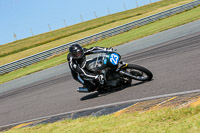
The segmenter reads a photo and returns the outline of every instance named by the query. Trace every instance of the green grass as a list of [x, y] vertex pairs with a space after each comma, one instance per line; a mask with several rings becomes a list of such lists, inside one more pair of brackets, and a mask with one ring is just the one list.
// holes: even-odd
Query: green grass
[[32, 65], [17, 70], [4, 75], [0, 76], [1, 80], [0, 79], [0, 84], [23, 76], [26, 75], [39, 71], [43, 70], [50, 67], [55, 66], [59, 64], [65, 63], [67, 59], [67, 54], [65, 54], [67, 53], [63, 54], [59, 56], [57, 56], [48, 60], [45, 60], [38, 63], [36, 63]]
[[97, 117], [91, 117], [81, 118], [74, 120], [66, 120], [49, 124], [44, 124], [33, 127], [27, 128], [16, 129], [5, 132], [6, 133], [19, 133], [17, 132], [24, 133], [133, 133], [162, 133], [160, 132], [167, 133], [200, 133], [200, 107], [191, 107], [189, 108], [176, 109], [168, 108], [163, 108], [163, 109], [144, 112], [137, 112], [133, 113], [123, 114], [119, 116], [109, 115]]
[[102, 17], [88, 21], [64, 28], [32, 37], [27, 38], [3, 45], [0, 45], [0, 65], [6, 64], [13, 61], [41, 52], [60, 45], [86, 37], [93, 34], [104, 31], [111, 28], [127, 23], [153, 14], [160, 12], [173, 7], [189, 2], [193, 1], [191, 0], [165, 0], [158, 2], [138, 8], [114, 14], [107, 16]]
[[175, 27], [191, 22], [195, 20], [199, 20], [200, 18], [200, 7], [199, 7], [192, 10], [176, 15], [167, 18], [147, 25], [145, 25], [139, 28], [134, 29], [128, 32], [123, 33], [107, 39], [100, 41], [89, 46], [95, 46], [110, 47], [122, 44], [140, 38], [156, 33], [169, 29]]
[[[107, 47], [111, 47], [125, 43], [142, 37], [146, 36], [165, 30], [181, 25], [187, 23], [200, 19], [200, 7], [197, 7], [197, 8], [190, 10], [180, 14], [175, 15], [171, 17], [158, 21], [155, 22], [130, 31], [125, 33], [121, 34], [115, 36], [95, 43], [87, 46], [86, 47], [98, 46]], [[25, 68], [20, 69], [0, 76], [1, 80], [0, 79], [0, 84], [1, 84], [10, 80], [12, 80], [41, 70], [54, 66], [61, 64], [65, 62], [66, 62], [66, 58], [67, 54], [62, 54], [61, 56], [57, 56], [51, 59], [47, 60], [45, 60], [36, 64], [34, 64]]]

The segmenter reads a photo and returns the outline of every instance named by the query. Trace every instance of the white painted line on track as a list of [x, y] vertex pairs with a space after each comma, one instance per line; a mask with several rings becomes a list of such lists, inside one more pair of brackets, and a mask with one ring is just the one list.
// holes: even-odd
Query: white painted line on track
[[125, 104], [139, 102], [144, 101], [151, 100], [159, 98], [174, 96], [187, 94], [200, 92], [200, 89], [196, 90], [195, 90], [180, 92], [174, 93], [161, 95], [148, 97], [144, 98], [137, 99], [125, 101], [113, 103], [109, 104], [101, 105], [93, 107], [86, 108], [73, 111], [66, 112], [53, 115], [41, 117], [34, 119], [24, 121], [20, 122], [18, 122], [6, 125], [0, 126], [0, 128], [12, 126], [24, 123], [29, 123], [27, 122], [35, 121], [39, 120], [46, 119], [57, 116], [73, 113], [85, 111], [94, 109], [103, 108], [111, 106], [117, 106], [115, 105]]

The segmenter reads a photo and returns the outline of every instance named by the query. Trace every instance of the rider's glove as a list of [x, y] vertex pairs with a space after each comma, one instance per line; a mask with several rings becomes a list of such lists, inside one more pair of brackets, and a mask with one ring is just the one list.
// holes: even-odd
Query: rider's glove
[[104, 76], [102, 75], [97, 75], [95, 78], [100, 84], [104, 84]]
[[110, 48], [106, 48], [106, 51], [113, 51], [113, 48], [111, 46]]

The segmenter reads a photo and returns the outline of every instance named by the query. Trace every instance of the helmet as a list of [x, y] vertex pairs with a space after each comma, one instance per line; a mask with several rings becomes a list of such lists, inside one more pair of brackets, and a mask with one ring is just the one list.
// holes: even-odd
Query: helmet
[[69, 51], [71, 54], [73, 59], [78, 59], [76, 60], [83, 58], [84, 56], [84, 52], [82, 46], [81, 46], [78, 44], [74, 44], [70, 46]]

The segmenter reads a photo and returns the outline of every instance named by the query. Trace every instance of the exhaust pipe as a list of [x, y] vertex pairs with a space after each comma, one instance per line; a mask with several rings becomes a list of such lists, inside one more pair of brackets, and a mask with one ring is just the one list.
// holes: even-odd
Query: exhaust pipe
[[88, 90], [88, 88], [78, 87], [80, 88], [77, 88], [78, 93], [79, 92], [86, 93], [90, 92]]

